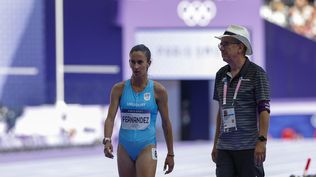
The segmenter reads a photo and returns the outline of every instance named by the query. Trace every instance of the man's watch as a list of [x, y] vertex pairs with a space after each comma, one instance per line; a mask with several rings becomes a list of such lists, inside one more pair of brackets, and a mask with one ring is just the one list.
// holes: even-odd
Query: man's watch
[[264, 136], [262, 135], [258, 137], [258, 140], [262, 142], [266, 142], [267, 140], [268, 139]]

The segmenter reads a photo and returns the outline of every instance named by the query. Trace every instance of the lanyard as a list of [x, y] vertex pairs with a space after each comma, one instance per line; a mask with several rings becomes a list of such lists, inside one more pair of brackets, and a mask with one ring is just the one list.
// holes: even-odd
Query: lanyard
[[[227, 93], [227, 86], [228, 88], [227, 83], [228, 85], [227, 80], [227, 78], [224, 79], [223, 95], [223, 105], [227, 104], [226, 103]], [[235, 100], [236, 100], [238, 92], [239, 91], [242, 79], [242, 77], [240, 77], [236, 87], [235, 90], [233, 98], [233, 103], [232, 103], [233, 105]]]

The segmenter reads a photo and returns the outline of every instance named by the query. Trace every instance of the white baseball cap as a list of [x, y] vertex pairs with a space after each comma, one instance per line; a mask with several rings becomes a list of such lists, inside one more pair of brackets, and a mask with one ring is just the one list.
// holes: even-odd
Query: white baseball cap
[[250, 36], [248, 31], [247, 28], [244, 27], [239, 25], [230, 25], [226, 30], [223, 35], [219, 36], [217, 36], [215, 37], [221, 40], [224, 37], [232, 37], [238, 40], [244, 44], [247, 48], [246, 51], [246, 55], [252, 55], [252, 48], [250, 42]]

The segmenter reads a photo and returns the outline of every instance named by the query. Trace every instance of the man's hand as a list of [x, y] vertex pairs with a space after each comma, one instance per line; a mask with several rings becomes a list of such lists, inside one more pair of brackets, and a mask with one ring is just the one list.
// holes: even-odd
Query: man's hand
[[256, 165], [261, 166], [264, 161], [265, 161], [266, 155], [266, 142], [264, 142], [258, 141], [256, 144], [254, 155]]
[[216, 163], [217, 157], [217, 150], [215, 146], [214, 146], [211, 154], [213, 162]]

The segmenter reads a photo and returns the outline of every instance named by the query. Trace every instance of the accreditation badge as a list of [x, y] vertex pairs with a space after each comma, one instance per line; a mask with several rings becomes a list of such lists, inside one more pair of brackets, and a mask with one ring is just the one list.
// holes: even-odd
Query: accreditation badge
[[236, 119], [235, 112], [234, 108], [225, 108], [224, 110], [223, 108], [221, 114], [224, 131], [225, 133], [235, 131], [237, 130]]

